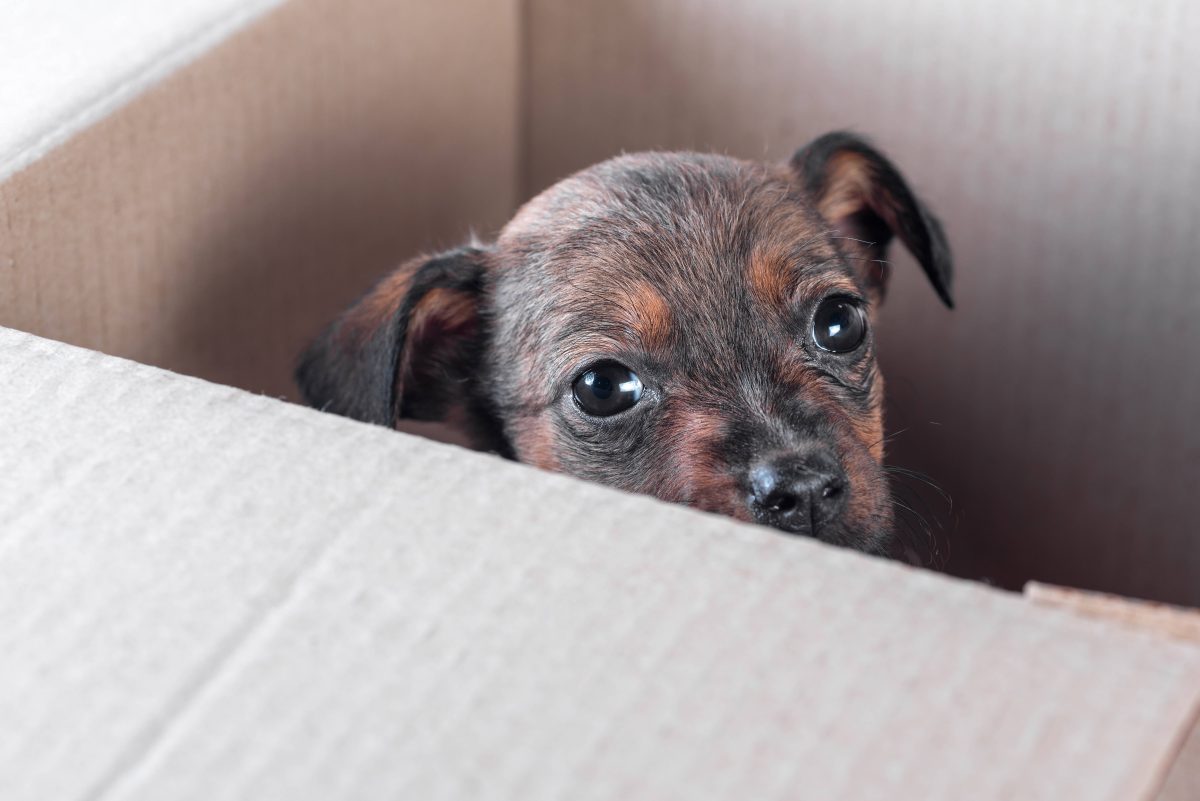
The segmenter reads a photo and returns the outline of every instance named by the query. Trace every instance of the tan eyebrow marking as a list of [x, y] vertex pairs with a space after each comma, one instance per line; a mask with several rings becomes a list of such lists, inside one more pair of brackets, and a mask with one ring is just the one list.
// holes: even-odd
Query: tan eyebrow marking
[[786, 259], [777, 254], [756, 247], [747, 264], [747, 279], [752, 292], [762, 301], [770, 305], [781, 305], [786, 303], [790, 294], [791, 279]]
[[628, 296], [630, 315], [630, 327], [642, 342], [643, 347], [650, 349], [666, 347], [670, 338], [672, 317], [667, 301], [650, 283], [640, 282], [633, 287]]

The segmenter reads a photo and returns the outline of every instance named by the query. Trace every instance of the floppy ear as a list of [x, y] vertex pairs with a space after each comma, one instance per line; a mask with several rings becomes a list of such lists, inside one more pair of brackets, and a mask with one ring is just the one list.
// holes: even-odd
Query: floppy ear
[[882, 298], [887, 276], [886, 248], [893, 235], [898, 236], [922, 267], [942, 301], [952, 309], [952, 262], [948, 244], [939, 222], [912, 192], [899, 172], [890, 161], [861, 138], [844, 131], [824, 135], [798, 151], [791, 160], [791, 166], [822, 217], [844, 237], [847, 249], [864, 259], [864, 274], [873, 290]]
[[473, 435], [491, 420], [471, 419], [487, 415], [472, 393], [485, 342], [484, 318], [481, 313], [485, 252], [472, 248], [462, 248], [430, 258], [413, 259], [386, 277], [344, 313], [305, 351], [296, 370], [295, 379], [306, 401], [314, 407], [370, 423], [394, 427], [399, 419], [443, 420], [455, 410], [466, 411]]

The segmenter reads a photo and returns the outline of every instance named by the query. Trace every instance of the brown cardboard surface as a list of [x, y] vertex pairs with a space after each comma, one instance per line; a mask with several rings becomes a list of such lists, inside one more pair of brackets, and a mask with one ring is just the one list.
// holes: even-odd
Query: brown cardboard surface
[[[1068, 609], [1085, 616], [1110, 620], [1157, 633], [1165, 637], [1200, 643], [1200, 610], [1176, 607], [1030, 582], [1024, 589], [1024, 595], [1038, 605]], [[1157, 797], [1159, 801], [1191, 801], [1200, 797], [1200, 704], [1193, 713], [1194, 720], [1188, 735], [1188, 726], [1180, 732], [1178, 744], [1172, 751], [1175, 755], [1163, 769], [1166, 774], [1161, 792]]]
[[502, 223], [515, 204], [518, 20], [516, 0], [412, 0], [397, 4], [366, 0], [292, 0], [0, 185], [0, 324], [271, 394], [292, 395], [291, 368], [300, 349], [338, 310], [393, 265], [423, 249], [459, 244], [474, 225], [483, 234]]
[[529, 0], [523, 169], [527, 194], [586, 164], [623, 150], [691, 148], [780, 160], [820, 132], [848, 127], [878, 139], [944, 220], [958, 261], [956, 312], [945, 313], [906, 256], [899, 256], [878, 339], [890, 400], [891, 460], [930, 475], [953, 496], [953, 508], [915, 480], [906, 491], [911, 505], [946, 528], [939, 551], [952, 570], [1018, 587], [1030, 579], [1200, 606], [1200, 530], [1193, 502], [1200, 475], [1200, 369], [1200, 273], [1195, 191], [1200, 178], [1200, 4], [1185, 1], [952, 3], [933, 0], [819, 2], [676, 0], [554, 2]]
[[1150, 632], [1028, 604], [1016, 596], [558, 476], [6, 330], [0, 339], [0, 654], [0, 796], [8, 799], [152, 799], [571, 798], [1149, 799], [1200, 698], [1200, 648]]
[[1105, 594], [1082, 591], [1031, 582], [1024, 589], [1024, 594], [1034, 602], [1039, 604], [1069, 608], [1081, 614], [1096, 617], [1101, 617], [1157, 631], [1166, 636], [1200, 643], [1200, 610], [1141, 601]]
[[5, 98], [0, 121], [0, 182], [118, 109], [168, 75], [199, 57], [284, 0], [174, 0], [169, 4], [143, 0], [110, 0], [100, 5], [83, 0], [39, 0], [33, 3], [8, 2], [0, 5], [0, 97]]
[[[0, 773], [2, 799], [344, 798], [1132, 798], [1193, 799], [1198, 793], [1200, 662], [1190, 615], [1038, 590], [1036, 597], [1094, 616], [1022, 604], [1020, 598], [383, 431], [6, 330], [0, 333]], [[1198, 604], [1200, 553], [1185, 515], [1199, 447], [1188, 411], [1200, 396], [1195, 370], [1174, 370], [1199, 344], [1189, 191], [1200, 175], [1192, 49], [1200, 15], [1182, 3], [1049, 8], [1024, 1], [995, 14], [932, 4], [698, 3], [403, 2], [293, 0], [0, 186], [0, 322], [265, 392], [285, 394], [294, 351], [353, 294], [400, 257], [499, 225], [520, 191], [622, 148], [695, 146], [775, 158], [824, 128], [852, 125], [879, 136], [948, 220], [961, 259], [960, 314], [944, 315], [901, 264], [885, 334], [895, 430], [917, 423], [897, 452], [943, 479], [966, 511], [951, 566], [1012, 581], [1034, 575]]]
[[1157, 801], [1193, 801], [1200, 797], [1200, 719], [1198, 719], [1190, 734], [1180, 747], [1178, 755], [1171, 767]]

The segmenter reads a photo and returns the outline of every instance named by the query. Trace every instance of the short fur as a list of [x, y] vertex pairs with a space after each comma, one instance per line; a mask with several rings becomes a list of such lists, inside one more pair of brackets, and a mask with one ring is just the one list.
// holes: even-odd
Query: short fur
[[[882, 554], [888, 550], [892, 525], [891, 497], [883, 471], [882, 382], [876, 365], [871, 332], [857, 353], [836, 357], [811, 342], [812, 316], [820, 300], [835, 295], [860, 299], [871, 314], [882, 298], [887, 279], [886, 246], [894, 234], [911, 250], [945, 304], [951, 305], [952, 259], [941, 227], [887, 159], [855, 135], [834, 132], [801, 149], [787, 165], [764, 165], [716, 155], [653, 153], [620, 156], [560, 181], [524, 206], [493, 243], [410, 262], [385, 279], [333, 324], [303, 357], [296, 378], [308, 402], [320, 408], [390, 427], [405, 418], [462, 420], [478, 445], [534, 465], [746, 520], [752, 519], [749, 472], [766, 458], [827, 454], [838, 463], [848, 489], [838, 518], [810, 531], [821, 539]], [[642, 401], [614, 418], [589, 417], [573, 401], [572, 384], [584, 369], [605, 358], [634, 369], [646, 387]]]

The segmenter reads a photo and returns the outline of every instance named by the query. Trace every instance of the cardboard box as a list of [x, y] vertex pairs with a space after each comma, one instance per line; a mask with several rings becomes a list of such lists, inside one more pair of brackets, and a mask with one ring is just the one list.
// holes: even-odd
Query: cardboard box
[[[1079, 398], [1094, 388], [1096, 355], [1064, 368], [1053, 344], [1021, 339], [1036, 314], [988, 307], [982, 297], [1022, 298], [1071, 279], [1081, 306], [1058, 307], [1069, 334], [1090, 311], [1114, 313], [1125, 288], [1114, 269], [1126, 250], [1086, 264], [1093, 282], [1033, 271], [1051, 255], [1072, 264], [1123, 208], [1046, 191], [1089, 178], [1147, 185], [1129, 247], [1168, 267], [1191, 231], [1175, 201], [1200, 161], [1193, 138], [1200, 109], [1178, 102], [1168, 123], [1154, 104], [1196, 88], [1188, 33], [1200, 30], [1200, 10], [1045, 9], [1031, 0], [991, 11], [952, 11], [932, 2], [808, 4], [453, 2], [191, 0], [169, 7], [122, 0], [99, 12], [71, 0], [0, 7], [0, 126], [0, 325], [0, 355], [0, 799], [493, 798], [1195, 799], [1200, 796], [1200, 653], [1195, 612], [1033, 587], [1029, 598], [832, 548], [315, 412], [250, 391], [288, 397], [293, 354], [326, 318], [396, 259], [498, 227], [522, 198], [567, 170], [627, 146], [707, 146], [778, 157], [820, 130], [852, 123], [879, 136], [945, 215], [961, 258], [964, 314], [936, 319], [901, 264], [889, 314], [889, 389], [908, 405], [965, 403], [951, 440], [1040, 442], [1038, 476], [1086, 509], [1081, 519], [1036, 502], [1019, 515], [971, 516], [961, 535], [981, 534], [963, 569], [1005, 578], [1083, 576], [1073, 583], [1196, 604], [1200, 551], [1183, 516], [1200, 379], [1186, 369], [1167, 398], [1117, 387], [1173, 435], [1113, 426], [1110, 449], [1085, 441], [1089, 429], [1001, 415], [990, 434], [979, 421], [1026, 390], [995, 394], [966, 339], [987, 325], [1019, 336], [991, 367]], [[1165, 304], [1155, 322], [1177, 333], [1145, 366], [1156, 375], [1197, 330], [1174, 326], [1197, 285], [1194, 272], [1155, 273]], [[1121, 500], [1150, 481], [1137, 474], [1098, 501], [1088, 494], [1113, 456], [1163, 463], [1156, 512]], [[1109, 139], [1085, 135], [1088, 114], [1147, 85], [1147, 107], [1114, 115], [1125, 166], [1097, 166]], [[1101, 52], [1120, 39], [1130, 57], [1106, 90], [1076, 92]], [[1134, 538], [1074, 525], [1106, 514], [1147, 525]], [[986, 131], [1019, 110], [1029, 122], [1013, 140], [990, 140]], [[1042, 497], [1032, 478], [1008, 476], [1010, 498]], [[1147, 353], [1138, 341], [1114, 355], [1114, 376]], [[1084, 19], [1088, 35], [1067, 48], [1052, 34]], [[937, 337], [948, 353], [936, 364], [918, 344]], [[1031, 448], [1014, 448], [994, 468], [1008, 472]], [[991, 489], [967, 493], [984, 511], [997, 508]], [[1036, 170], [1014, 167], [1033, 152], [1048, 160]], [[881, 101], [850, 115], [845, 99]], [[1055, 246], [1064, 229], [1084, 239]]]

